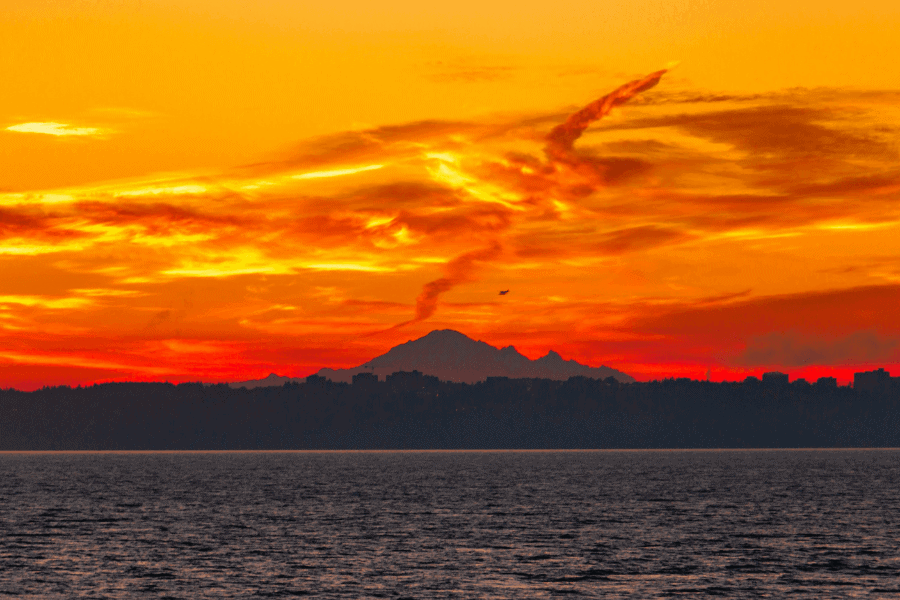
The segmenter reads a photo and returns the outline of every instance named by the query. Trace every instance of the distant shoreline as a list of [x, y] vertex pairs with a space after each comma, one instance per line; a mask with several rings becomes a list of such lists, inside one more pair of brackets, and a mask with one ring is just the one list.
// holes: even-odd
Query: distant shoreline
[[685, 452], [707, 453], [722, 452], [818, 452], [822, 451], [835, 452], [860, 451], [900, 451], [900, 447], [842, 447], [796, 448], [785, 447], [783, 448], [593, 448], [571, 449], [394, 449], [285, 449], [241, 450], [48, 450], [0, 450], [0, 455], [68, 455], [79, 454], [102, 455], [157, 454], [382, 454], [413, 454], [492, 453], [496, 454], [509, 453], [609, 453], [632, 452]]
[[226, 385], [139, 383], [104, 384], [85, 388], [47, 388], [33, 392], [0, 391], [0, 451], [186, 451], [325, 450], [476, 450], [675, 449], [900, 448], [900, 391], [895, 378], [882, 379], [869, 389], [836, 386], [830, 383], [786, 382], [786, 376], [735, 383], [719, 383], [681, 379], [631, 383], [574, 376], [566, 380], [493, 378], [474, 384], [444, 382], [417, 372], [400, 372], [384, 381], [360, 376], [353, 384], [337, 383], [318, 377], [277, 387], [233, 388]]

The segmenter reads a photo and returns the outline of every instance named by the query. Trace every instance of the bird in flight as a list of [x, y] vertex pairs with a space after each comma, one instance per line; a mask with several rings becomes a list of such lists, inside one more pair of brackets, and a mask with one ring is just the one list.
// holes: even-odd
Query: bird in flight
[[508, 294], [510, 290], [508, 288], [507, 290], [503, 290], [499, 292], [499, 295], [504, 295]]

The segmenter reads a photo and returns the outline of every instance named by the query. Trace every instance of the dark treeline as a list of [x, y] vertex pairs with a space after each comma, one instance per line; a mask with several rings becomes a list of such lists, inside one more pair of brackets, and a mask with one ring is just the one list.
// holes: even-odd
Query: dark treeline
[[891, 447], [900, 447], [900, 390], [895, 383], [868, 390], [824, 384], [759, 382], [718, 383], [680, 379], [628, 384], [577, 377], [565, 381], [493, 378], [478, 384], [447, 383], [421, 374], [398, 373], [381, 382], [363, 378], [351, 385], [312, 377], [305, 383], [247, 390], [221, 385], [149, 383], [112, 383], [83, 388], [55, 387], [29, 393], [0, 389], [0, 450], [361, 449], [636, 448]]

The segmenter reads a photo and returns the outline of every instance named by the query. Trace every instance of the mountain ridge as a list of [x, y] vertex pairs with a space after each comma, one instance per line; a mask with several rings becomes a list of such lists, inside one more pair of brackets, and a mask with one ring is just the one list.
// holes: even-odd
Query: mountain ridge
[[237, 389], [243, 387], [249, 389], [253, 389], [259, 387], [266, 387], [281, 386], [287, 383], [304, 383], [307, 378], [299, 377], [294, 377], [280, 376], [275, 373], [271, 373], [266, 377], [261, 379], [238, 382], [234, 382], [227, 384], [232, 388]]
[[453, 329], [435, 330], [420, 338], [397, 345], [384, 354], [374, 358], [356, 367], [348, 369], [322, 368], [315, 374], [334, 381], [350, 382], [353, 375], [364, 372], [374, 373], [381, 379], [395, 372], [416, 370], [428, 375], [433, 375], [444, 381], [472, 383], [484, 380], [488, 377], [537, 378], [564, 380], [578, 375], [601, 379], [612, 377], [623, 383], [635, 381], [632, 377], [608, 366], [592, 367], [570, 360], [566, 361], [556, 352], [551, 350], [544, 356], [535, 360], [528, 359], [511, 345], [500, 349], [479, 340], [475, 340]]
[[[607, 366], [593, 367], [581, 364], [574, 360], [564, 360], [555, 350], [549, 350], [545, 356], [531, 361], [510, 345], [500, 349], [479, 340], [475, 340], [453, 329], [432, 330], [423, 337], [400, 344], [361, 365], [347, 369], [322, 368], [314, 374], [336, 382], [350, 383], [354, 375], [366, 372], [375, 374], [382, 380], [395, 372], [416, 370], [426, 375], [436, 376], [443, 381], [474, 383], [491, 377], [536, 378], [563, 380], [579, 375], [599, 379], [612, 377], [622, 383], [635, 382], [631, 376]], [[288, 383], [302, 383], [306, 379], [280, 376], [273, 373], [266, 378], [228, 384], [234, 388], [244, 387], [248, 388], [278, 386]]]

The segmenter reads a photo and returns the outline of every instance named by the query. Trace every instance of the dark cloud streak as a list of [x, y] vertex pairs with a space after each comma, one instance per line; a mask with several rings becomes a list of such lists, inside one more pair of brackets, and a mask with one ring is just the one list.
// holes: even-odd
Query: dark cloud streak
[[495, 259], [501, 252], [501, 247], [497, 242], [488, 247], [463, 254], [448, 262], [445, 268], [445, 276], [427, 283], [418, 297], [416, 303], [415, 321], [421, 321], [427, 319], [435, 312], [440, 295], [448, 291], [459, 284], [471, 280], [474, 271], [481, 263]]
[[749, 366], [762, 366], [775, 365], [793, 367], [814, 365], [859, 364], [894, 361], [898, 359], [897, 350], [900, 345], [900, 336], [884, 336], [872, 331], [857, 331], [846, 336], [835, 339], [806, 335], [795, 331], [785, 332], [774, 332], [752, 338], [747, 347], [738, 359], [738, 363]]
[[557, 126], [548, 134], [546, 152], [552, 160], [568, 162], [572, 160], [570, 155], [576, 140], [580, 137], [590, 124], [606, 116], [613, 108], [626, 102], [638, 93], [648, 90], [656, 85], [666, 70], [660, 70], [645, 77], [628, 83], [621, 86], [612, 92], [589, 104], [569, 117], [564, 123]]

